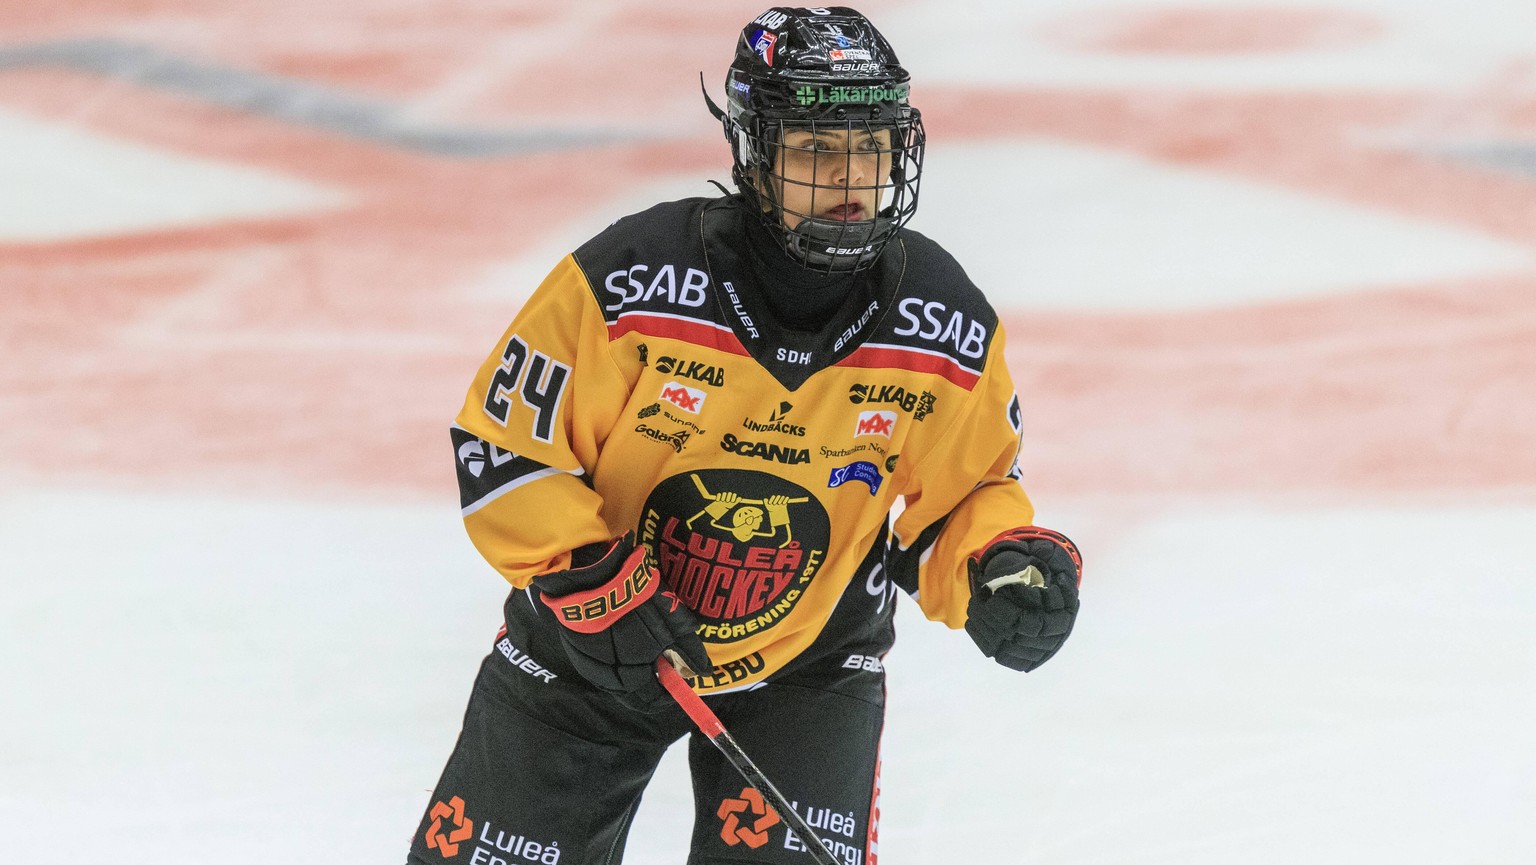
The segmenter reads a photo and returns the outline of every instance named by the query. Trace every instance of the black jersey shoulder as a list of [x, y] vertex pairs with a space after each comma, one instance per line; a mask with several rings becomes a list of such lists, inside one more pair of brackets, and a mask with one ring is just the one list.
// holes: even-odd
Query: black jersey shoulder
[[576, 249], [573, 254], [610, 326], [629, 315], [672, 316], [715, 324], [717, 305], [711, 301], [710, 278], [701, 240], [700, 217], [705, 206], [718, 199], [696, 197], [663, 203], [621, 218]]
[[940, 245], [919, 232], [904, 228], [882, 258], [887, 269], [899, 269], [896, 292], [891, 300], [892, 308], [880, 318], [878, 326], [866, 337], [866, 347], [902, 351], [931, 358], [942, 358], [959, 370], [951, 378], [964, 385], [984, 370], [998, 325], [998, 315], [981, 290], [970, 279], [960, 264]]

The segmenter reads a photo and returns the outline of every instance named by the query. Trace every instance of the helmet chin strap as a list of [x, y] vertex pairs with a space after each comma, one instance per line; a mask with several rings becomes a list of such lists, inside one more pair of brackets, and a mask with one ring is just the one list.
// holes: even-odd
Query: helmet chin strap
[[898, 228], [897, 220], [878, 215], [874, 220], [853, 222], [848, 222], [805, 217], [791, 230], [782, 228], [787, 252], [813, 269], [829, 272], [849, 272], [869, 266], [878, 257], [884, 240]]

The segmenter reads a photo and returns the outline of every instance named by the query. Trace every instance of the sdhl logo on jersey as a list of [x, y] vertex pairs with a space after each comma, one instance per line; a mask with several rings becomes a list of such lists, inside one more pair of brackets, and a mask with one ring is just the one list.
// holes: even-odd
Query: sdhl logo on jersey
[[891, 411], [864, 411], [859, 414], [855, 431], [855, 437], [871, 435], [876, 435], [891, 438], [897, 418], [896, 413]]
[[674, 381], [666, 384], [661, 391], [660, 399], [692, 414], [699, 414], [707, 394], [703, 391], [691, 388]]

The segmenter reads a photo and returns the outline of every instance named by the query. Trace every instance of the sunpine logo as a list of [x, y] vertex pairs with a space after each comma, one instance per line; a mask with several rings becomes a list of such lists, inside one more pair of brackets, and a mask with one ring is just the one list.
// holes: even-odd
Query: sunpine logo
[[745, 787], [738, 798], [728, 798], [723, 800], [716, 815], [725, 821], [721, 833], [722, 840], [729, 846], [743, 844], [752, 849], [762, 848], [769, 840], [767, 830], [781, 821], [773, 809], [766, 804], [758, 791], [751, 787]]
[[856, 426], [855, 437], [861, 436], [876, 435], [891, 438], [897, 417], [896, 413], [892, 411], [866, 411], [859, 414]]
[[674, 381], [665, 385], [660, 395], [660, 399], [670, 403], [685, 411], [694, 414], [699, 414], [706, 396], [704, 391], [690, 388], [678, 382]]
[[[427, 848], [437, 849], [445, 859], [457, 856], [460, 843], [470, 838], [473, 833], [473, 822], [465, 816], [465, 804], [461, 797], [454, 796], [446, 803], [437, 800], [429, 813], [432, 820], [425, 837]], [[445, 832], [443, 822], [446, 817], [452, 821], [452, 830]]]

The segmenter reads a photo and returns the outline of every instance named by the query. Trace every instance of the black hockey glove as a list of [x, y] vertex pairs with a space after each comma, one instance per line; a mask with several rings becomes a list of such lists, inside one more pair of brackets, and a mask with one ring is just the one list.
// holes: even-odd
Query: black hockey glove
[[671, 702], [656, 676], [655, 661], [667, 648], [677, 651], [692, 670], [703, 674], [713, 667], [696, 630], [697, 618], [663, 583], [659, 572], [653, 564], [648, 548], [635, 546], [632, 532], [611, 542], [606, 548], [596, 544], [574, 551], [572, 568], [540, 575], [533, 580], [542, 600], [561, 625], [567, 656], [580, 675], [633, 708], [648, 710]]
[[1008, 668], [1028, 672], [1046, 662], [1058, 651], [1071, 632], [1079, 607], [1078, 591], [1081, 578], [1081, 558], [1074, 544], [1064, 536], [1051, 530], [1030, 526], [1004, 532], [968, 560], [972, 598], [968, 604], [966, 630], [984, 654]]

